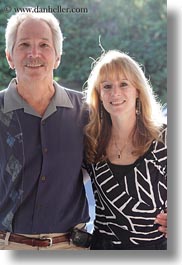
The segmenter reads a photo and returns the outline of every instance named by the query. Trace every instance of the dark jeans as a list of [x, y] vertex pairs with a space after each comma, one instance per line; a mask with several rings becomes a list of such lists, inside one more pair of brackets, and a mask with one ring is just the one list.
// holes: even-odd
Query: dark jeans
[[120, 244], [119, 245], [115, 244], [113, 244], [109, 239], [102, 237], [104, 236], [93, 235], [93, 237], [91, 247], [90, 249], [93, 250], [167, 250], [167, 240], [168, 239], [164, 238], [158, 242], [149, 244], [142, 245], [124, 246]]

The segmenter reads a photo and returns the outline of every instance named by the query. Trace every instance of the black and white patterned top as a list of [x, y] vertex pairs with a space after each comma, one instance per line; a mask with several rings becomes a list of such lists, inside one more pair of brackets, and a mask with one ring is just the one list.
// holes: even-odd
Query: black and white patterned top
[[153, 223], [157, 214], [161, 212], [167, 208], [167, 140], [167, 128], [164, 128], [161, 133], [164, 140], [164, 144], [155, 140], [144, 156], [137, 160], [126, 174], [115, 177], [110, 166], [110, 163], [106, 161], [97, 163], [97, 164], [88, 165], [87, 169], [91, 177], [96, 204], [96, 218], [94, 224], [94, 230], [111, 240], [114, 244], [133, 245], [143, 244], [161, 240], [164, 236], [162, 233], [158, 231], [158, 225]]

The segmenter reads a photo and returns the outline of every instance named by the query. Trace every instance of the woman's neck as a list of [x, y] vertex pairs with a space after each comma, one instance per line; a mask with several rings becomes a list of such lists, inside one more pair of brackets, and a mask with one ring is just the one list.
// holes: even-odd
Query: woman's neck
[[130, 138], [132, 134], [136, 124], [136, 118], [135, 116], [130, 118], [119, 120], [121, 119], [112, 119], [112, 130], [111, 135], [116, 139], [119, 141], [126, 141], [126, 139]]
[[115, 164], [122, 165], [126, 165], [134, 163], [138, 157], [138, 156], [133, 155], [134, 146], [133, 145], [133, 140], [132, 136], [135, 129], [136, 120], [132, 119], [134, 120], [129, 120], [126, 122], [121, 122], [113, 120], [112, 122], [112, 126], [111, 137], [108, 146], [106, 150], [107, 157], [109, 161]]

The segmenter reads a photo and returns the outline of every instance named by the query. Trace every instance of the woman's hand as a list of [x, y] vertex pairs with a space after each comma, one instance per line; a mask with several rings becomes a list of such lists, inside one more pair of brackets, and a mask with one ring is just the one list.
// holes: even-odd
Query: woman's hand
[[159, 231], [164, 233], [166, 238], [167, 238], [167, 213], [161, 213], [159, 214], [158, 214], [156, 218], [154, 223], [157, 224], [159, 224], [160, 225], [158, 229]]

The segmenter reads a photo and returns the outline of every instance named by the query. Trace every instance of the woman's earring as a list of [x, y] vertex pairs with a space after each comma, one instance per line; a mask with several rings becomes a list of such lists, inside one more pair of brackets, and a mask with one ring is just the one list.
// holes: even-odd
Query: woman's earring
[[139, 98], [136, 98], [136, 115], [138, 119], [141, 114], [141, 102]]

